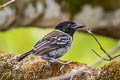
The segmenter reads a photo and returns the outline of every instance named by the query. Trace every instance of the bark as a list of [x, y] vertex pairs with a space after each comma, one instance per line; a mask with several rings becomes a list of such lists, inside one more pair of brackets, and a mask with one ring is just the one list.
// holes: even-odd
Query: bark
[[61, 64], [57, 63], [55, 63], [51, 64], [46, 61], [40, 59], [32, 58], [28, 57], [24, 59], [24, 60], [20, 62], [16, 62], [16, 58], [20, 55], [9, 54], [1, 52], [0, 53], [0, 79], [3, 80], [35, 80], [67, 80], [120, 80], [120, 61], [113, 61], [106, 65], [102, 67], [97, 69], [95, 68], [90, 67], [82, 63], [77, 62], [73, 62], [65, 66], [61, 72], [60, 70]]

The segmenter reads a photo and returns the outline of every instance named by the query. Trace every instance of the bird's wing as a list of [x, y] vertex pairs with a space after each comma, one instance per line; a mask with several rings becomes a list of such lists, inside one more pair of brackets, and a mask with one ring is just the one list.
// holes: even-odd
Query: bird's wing
[[39, 55], [50, 52], [50, 51], [64, 47], [68, 46], [66, 45], [68, 44], [72, 41], [69, 40], [71, 39], [70, 36], [67, 35], [59, 32], [53, 31], [55, 32], [52, 32], [47, 35], [41, 40], [37, 42], [33, 48], [36, 54], [40, 54]]

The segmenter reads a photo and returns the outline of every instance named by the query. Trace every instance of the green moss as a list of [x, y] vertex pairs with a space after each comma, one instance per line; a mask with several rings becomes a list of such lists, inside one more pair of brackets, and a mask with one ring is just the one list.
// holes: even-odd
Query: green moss
[[106, 65], [101, 68], [101, 71], [100, 76], [99, 74], [96, 78], [96, 80], [120, 80], [120, 61], [113, 61], [111, 62], [107, 65]]
[[11, 76], [11, 72], [8, 72], [6, 76], [5, 77], [1, 77], [0, 80], [13, 80], [13, 77]]
[[[1, 79], [0, 80], [11, 80], [12, 79], [11, 72], [11, 66], [10, 68], [11, 64], [11, 63], [5, 60], [8, 58], [8, 56], [5, 57], [1, 56], [0, 57], [0, 69], [1, 75], [0, 73], [1, 77], [0, 76]], [[6, 63], [3, 62], [5, 61]], [[1, 53], [0, 52], [0, 54], [1, 54]], [[4, 55], [5, 55], [5, 54], [4, 53]]]
[[[76, 66], [85, 65], [85, 64], [74, 62], [69, 64], [64, 67], [62, 71], [60, 71], [61, 64], [57, 63], [51, 64], [46, 61], [42, 60], [37, 60], [32, 64], [28, 65], [25, 70], [25, 78], [26, 80], [41, 79], [45, 79], [51, 77], [58, 76], [70, 71], [72, 67], [73, 68]], [[48, 66], [49, 65], [51, 66]]]

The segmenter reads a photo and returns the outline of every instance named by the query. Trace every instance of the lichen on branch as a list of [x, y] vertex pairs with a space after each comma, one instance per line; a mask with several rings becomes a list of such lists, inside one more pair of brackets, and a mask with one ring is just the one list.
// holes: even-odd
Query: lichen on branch
[[17, 63], [16, 58], [20, 55], [11, 54], [0, 52], [0, 79], [3, 80], [14, 80], [12, 79], [19, 80], [51, 80], [60, 80], [58, 79], [67, 80], [120, 80], [120, 61], [113, 61], [106, 65], [100, 68], [96, 69], [97, 68], [92, 68], [82, 63], [77, 62], [73, 62], [65, 66], [61, 72], [60, 70], [61, 64], [57, 63], [50, 64], [50, 63], [44, 60], [36, 58], [32, 58], [28, 57], [23, 60], [24, 61], [18, 62]]

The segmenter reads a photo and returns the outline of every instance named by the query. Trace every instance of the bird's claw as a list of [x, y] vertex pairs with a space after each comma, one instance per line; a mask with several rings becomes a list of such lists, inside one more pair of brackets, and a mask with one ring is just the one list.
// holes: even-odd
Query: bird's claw
[[63, 65], [60, 67], [60, 72], [64, 67], [64, 66], [72, 62], [71, 60], [69, 61], [60, 63]]
[[57, 59], [51, 58], [52, 62], [57, 62], [63, 65], [60, 67], [60, 72], [64, 67], [64, 66], [72, 62], [71, 60], [66, 62], [63, 62]]

